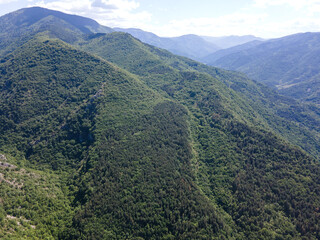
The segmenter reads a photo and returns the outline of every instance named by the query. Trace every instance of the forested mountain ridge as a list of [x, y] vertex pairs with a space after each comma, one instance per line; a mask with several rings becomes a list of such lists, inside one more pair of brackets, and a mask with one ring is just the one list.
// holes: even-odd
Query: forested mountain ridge
[[[145, 44], [129, 35], [123, 33], [74, 35], [74, 39], [66, 44], [64, 34], [75, 31], [70, 25], [63, 25], [63, 32], [52, 31], [52, 25], [38, 23], [43, 32], [37, 31], [17, 47], [11, 46], [10, 52], [0, 59], [0, 130], [0, 150], [7, 158], [7, 162], [24, 169], [0, 167], [4, 177], [1, 183], [0, 225], [4, 226], [0, 233], [2, 238], [108, 239], [319, 239], [320, 167], [317, 157], [319, 151], [319, 107], [312, 105], [300, 104], [248, 79], [244, 75], [206, 66], [186, 58], [176, 56], [164, 50]], [[30, 181], [31, 172], [39, 176], [39, 181]], [[48, 189], [52, 189], [52, 195], [48, 194]], [[38, 194], [40, 198], [32, 197]]]
[[[243, 75], [216, 68], [209, 67], [192, 60], [176, 56], [166, 51], [144, 44], [127, 34], [117, 33], [103, 35], [97, 35], [86, 42], [79, 45], [81, 49], [94, 53], [142, 77], [149, 86], [164, 93], [168, 97], [174, 97], [175, 95], [183, 85], [179, 85], [178, 79], [184, 79], [186, 74], [191, 76], [195, 75], [194, 71], [203, 73], [195, 76], [202, 79], [196, 86], [190, 87], [189, 91], [191, 95], [203, 94], [207, 89], [211, 87], [211, 81], [215, 81], [215, 88], [219, 89], [219, 92], [225, 94], [224, 107], [248, 124], [259, 125], [274, 131], [291, 142], [300, 146], [318, 158], [320, 151], [319, 138], [320, 114], [319, 107], [306, 104], [300, 104], [292, 99], [280, 96], [275, 92], [257, 83], [250, 80]], [[287, 128], [294, 129], [294, 131], [286, 131]], [[226, 90], [226, 86], [233, 91]], [[204, 81], [204, 79], [212, 79], [209, 81]]]
[[47, 9], [38, 7], [33, 7], [31, 8], [27, 8], [19, 10], [1, 17], [1, 31], [8, 31], [13, 29], [15, 30], [24, 27], [31, 26], [41, 20], [49, 16], [52, 16], [61, 19], [80, 30], [84, 33], [105, 32], [109, 32], [113, 31], [110, 28], [102, 26], [92, 19], [79, 16], [75, 15], [68, 14], [57, 11]]
[[301, 33], [267, 41], [255, 46], [237, 51], [226, 55], [225, 54], [218, 58], [213, 55], [211, 60], [207, 57], [206, 62], [210, 65], [243, 72], [253, 79], [278, 89], [280, 93], [298, 99], [319, 104], [319, 61], [320, 37], [320, 33]]
[[105, 33], [114, 31], [110, 28], [99, 25], [96, 21], [91, 19], [47, 9], [38, 7], [33, 7], [19, 10], [5, 15], [0, 18], [0, 56], [3, 56], [32, 38], [36, 34], [45, 31], [49, 31], [51, 35], [69, 43], [71, 43], [77, 40], [85, 34], [101, 32]]
[[[72, 221], [65, 222], [71, 232], [52, 227], [50, 231], [45, 232], [38, 226], [29, 236], [45, 237], [80, 238], [84, 236], [91, 236], [95, 238], [121, 238], [127, 235], [148, 238], [154, 236], [190, 238], [205, 236], [230, 236], [236, 234], [225, 230], [228, 226], [215, 208], [199, 190], [193, 181], [193, 175], [191, 165], [192, 154], [189, 139], [188, 115], [186, 109], [179, 104], [166, 100], [129, 74], [100, 59], [74, 49], [59, 41], [53, 41], [40, 36], [15, 51], [4, 59], [1, 67], [7, 77], [1, 78], [1, 97], [2, 121], [1, 148], [3, 152], [21, 157], [24, 164], [31, 167], [45, 169], [63, 170], [75, 177], [68, 186], [73, 202]], [[23, 216], [32, 203], [27, 205], [19, 211], [18, 203], [11, 205], [8, 196], [4, 198], [4, 208], [8, 213], [13, 212], [34, 223], [38, 223], [28, 216]], [[182, 216], [187, 219], [184, 225], [178, 224]], [[19, 236], [24, 233], [17, 230], [15, 234]], [[54, 224], [54, 220], [50, 219], [47, 224]], [[80, 168], [79, 174], [73, 171]], [[11, 233], [4, 232], [4, 237]]]

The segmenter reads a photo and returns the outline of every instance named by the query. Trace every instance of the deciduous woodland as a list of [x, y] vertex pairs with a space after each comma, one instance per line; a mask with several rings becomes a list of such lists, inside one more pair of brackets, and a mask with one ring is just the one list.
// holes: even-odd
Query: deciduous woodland
[[116, 32], [89, 19], [40, 8], [27, 8], [0, 17], [0, 218], [0, 238], [5, 239], [303, 239], [320, 239], [320, 107], [311, 101], [304, 102], [280, 95], [277, 91], [250, 79], [243, 74], [206, 65], [141, 42], [127, 33]]

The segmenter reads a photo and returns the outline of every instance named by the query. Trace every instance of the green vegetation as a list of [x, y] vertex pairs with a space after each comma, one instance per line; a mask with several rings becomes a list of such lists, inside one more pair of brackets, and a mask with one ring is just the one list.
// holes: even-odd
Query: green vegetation
[[37, 7], [33, 7], [19, 10], [5, 15], [0, 18], [0, 56], [4, 56], [13, 51], [18, 47], [24, 44], [31, 39], [38, 33], [48, 32], [51, 37], [55, 37], [69, 43], [73, 43], [83, 37], [84, 35], [99, 32], [108, 33], [114, 31], [110, 28], [99, 25], [96, 21], [91, 19], [74, 15], [67, 14], [52, 10]]
[[100, 35], [93, 37], [87, 42], [78, 44], [81, 49], [94, 53], [138, 75], [151, 87], [156, 90], [161, 92], [164, 96], [177, 100], [191, 108], [195, 105], [195, 103], [211, 91], [215, 91], [216, 95], [221, 97], [220, 101], [221, 107], [229, 110], [230, 114], [235, 116], [248, 124], [265, 128], [284, 138], [291, 143], [299, 146], [318, 159], [320, 155], [320, 128], [320, 108], [314, 105], [300, 104], [292, 99], [283, 97], [266, 87], [250, 80], [241, 74], [206, 66], [194, 61], [176, 56], [166, 51], [144, 44], [127, 34], [119, 33], [112, 33], [105, 35]]
[[[288, 166], [297, 162], [303, 162], [316, 172], [311, 173], [307, 171], [300, 173], [304, 178], [313, 176], [317, 178], [318, 165], [314, 163], [300, 150], [279, 139], [285, 138], [295, 144], [299, 144], [315, 157], [319, 156], [319, 146], [316, 140], [319, 136], [319, 111], [317, 107], [313, 108], [307, 105], [300, 105], [294, 101], [280, 96], [262, 85], [258, 85], [240, 75], [204, 66], [189, 60], [177, 57], [167, 52], [143, 44], [126, 34], [113, 33], [107, 35], [94, 38], [87, 45], [81, 44], [82, 49], [92, 51], [138, 75], [150, 86], [159, 91], [165, 96], [178, 101], [187, 107], [194, 117], [191, 122], [193, 138], [195, 149], [198, 154], [198, 183], [206, 194], [225, 211], [230, 215], [247, 238], [255, 239], [263, 233], [266, 239], [273, 237], [285, 236], [289, 239], [308, 233], [317, 227], [317, 219], [297, 226], [285, 211], [285, 202], [292, 202], [292, 199], [306, 199], [298, 192], [294, 193], [294, 189], [300, 189], [306, 182], [302, 184], [298, 181], [290, 182], [290, 189], [282, 187], [277, 196], [271, 199], [268, 197], [275, 194], [271, 188], [268, 193], [260, 192], [269, 190], [264, 186], [255, 193], [251, 189], [263, 182], [267, 185], [274, 185], [285, 176], [290, 176]], [[237, 196], [237, 180], [243, 176], [249, 181], [245, 185], [242, 181], [241, 188], [241, 196]], [[257, 219], [250, 215], [246, 219], [242, 214], [248, 211], [260, 215]], [[301, 210], [311, 213], [318, 203], [317, 199], [309, 209]], [[282, 201], [279, 195], [282, 190], [289, 193]], [[243, 230], [246, 224], [250, 225], [253, 220], [253, 227]], [[244, 195], [242, 191], [248, 191], [254, 195]], [[283, 135], [275, 138], [272, 132]], [[283, 226], [280, 230], [277, 225], [280, 221]], [[140, 56], [135, 61], [130, 56]], [[287, 132], [287, 128], [295, 130]], [[235, 216], [241, 217], [241, 222]], [[312, 190], [314, 197], [317, 193]], [[270, 178], [265, 178], [266, 173]], [[270, 168], [265, 168], [271, 164]], [[300, 114], [304, 112], [309, 114]]]
[[[167, 100], [143, 84], [140, 80], [100, 59], [74, 49], [58, 41], [45, 40], [41, 37], [28, 43], [5, 58], [1, 67], [9, 78], [3, 78], [1, 85], [2, 101], [3, 116], [1, 142], [1, 149], [21, 157], [18, 163], [41, 169], [45, 172], [52, 169], [67, 177], [70, 206], [69, 217], [61, 220], [69, 229], [65, 231], [57, 225], [51, 229], [54, 235], [63, 238], [81, 238], [87, 236], [94, 238], [107, 237], [119, 237], [126, 233], [133, 237], [149, 238], [153, 236], [172, 238], [206, 238], [206, 236], [229, 236], [233, 234], [215, 208], [200, 191], [193, 181], [192, 164], [192, 151], [189, 138], [188, 113], [181, 105]], [[127, 203], [127, 211], [123, 212], [124, 207]], [[44, 74], [53, 71], [54, 75]], [[16, 114], [7, 115], [8, 111]], [[21, 77], [27, 72], [26, 78]], [[110, 212], [108, 209], [119, 210]], [[11, 215], [16, 218], [20, 216]]]
[[[56, 239], [61, 238], [70, 226], [73, 214], [70, 200], [68, 197], [68, 189], [63, 175], [47, 171], [37, 171], [27, 168], [22, 168], [12, 165], [10, 167], [0, 166], [0, 201], [0, 223], [1, 227], [0, 234], [0, 239]], [[14, 158], [6, 154], [6, 162], [17, 162]]]
[[[0, 61], [0, 194], [0, 237], [6, 239], [230, 239], [319, 239], [320, 171], [319, 158], [320, 148], [319, 141], [320, 111], [317, 106], [300, 104], [248, 79], [243, 75], [207, 66], [142, 43], [128, 34], [123, 33], [74, 35], [74, 46], [69, 45], [42, 22], [45, 17], [31, 24], [42, 26], [44, 31], [17, 45], [4, 57]], [[74, 32], [73, 26], [52, 24], [64, 28], [59, 34]]]
[[187, 123], [187, 112], [183, 107], [171, 102], [165, 102], [155, 106], [151, 113], [138, 117], [133, 124], [128, 126], [128, 120], [119, 124], [116, 132], [111, 128], [110, 121], [116, 117], [104, 108], [98, 124], [105, 130], [100, 132], [94, 152], [99, 153], [98, 157], [94, 155], [88, 162], [94, 166], [89, 169], [84, 169], [78, 180], [82, 186], [86, 186], [85, 193], [81, 192], [81, 197], [79, 201], [87, 200], [83, 209], [76, 213], [74, 225], [80, 232], [76, 237], [87, 236], [94, 238], [121, 239], [125, 238], [142, 239], [206, 239], [216, 237], [229, 237], [232, 233], [222, 218], [217, 212], [213, 204], [203, 195], [195, 184], [191, 166], [192, 153], [189, 141], [189, 135]]

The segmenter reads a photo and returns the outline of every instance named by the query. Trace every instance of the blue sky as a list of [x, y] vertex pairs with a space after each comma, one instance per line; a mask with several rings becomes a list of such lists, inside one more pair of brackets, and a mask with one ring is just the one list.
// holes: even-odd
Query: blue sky
[[265, 38], [270, 38], [279, 37], [300, 32], [305, 32], [309, 31], [320, 32], [320, 0], [196, 0], [88, 0], [0, 0], [0, 15], [25, 7], [35, 6], [39, 6], [75, 14], [92, 18], [96, 20], [101, 24], [111, 27], [122, 27], [126, 28], [133, 27], [152, 32], [160, 36], [179, 36], [185, 34], [193, 34], [211, 36], [244, 35], [250, 34]]

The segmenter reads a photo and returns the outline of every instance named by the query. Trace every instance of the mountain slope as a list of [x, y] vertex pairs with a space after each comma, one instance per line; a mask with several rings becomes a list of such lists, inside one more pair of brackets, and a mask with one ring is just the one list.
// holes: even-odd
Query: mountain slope
[[40, 171], [24, 167], [18, 167], [23, 160], [19, 157], [14, 157], [8, 154], [0, 154], [0, 193], [1, 197], [0, 210], [0, 225], [1, 223], [0, 235], [0, 239], [56, 239], [61, 237], [65, 231], [70, 229], [73, 213], [66, 185], [65, 176], [44, 170]]
[[[282, 97], [271, 90], [251, 81], [242, 75], [206, 66], [194, 61], [173, 55], [165, 51], [151, 46], [145, 45], [126, 34], [116, 33], [100, 35], [84, 44], [80, 46], [84, 50], [92, 52], [142, 77], [147, 84], [158, 91], [162, 92], [167, 96], [174, 97], [176, 92], [181, 88], [179, 81], [189, 76], [196, 76], [203, 81], [198, 85], [190, 88], [190, 95], [201, 95], [205, 89], [210, 89], [212, 85], [211, 81], [214, 81], [214, 85], [222, 95], [224, 93], [227, 100], [223, 105], [239, 118], [252, 124], [262, 126], [274, 131], [285, 138], [289, 141], [300, 146], [316, 157], [318, 157], [320, 152], [319, 137], [320, 112], [318, 107], [299, 104], [293, 100]], [[231, 88], [238, 93], [232, 92], [230, 93], [226, 88]], [[198, 76], [194, 71], [203, 72]], [[293, 129], [289, 132], [285, 129]]]
[[316, 80], [319, 78], [319, 61], [320, 37], [320, 33], [304, 33], [288, 36], [283, 38], [270, 40], [263, 43], [257, 46], [227, 55], [208, 63], [211, 65], [244, 72], [250, 77], [256, 80], [264, 83], [268, 85], [279, 89], [280, 93], [299, 99], [319, 103], [319, 81]]
[[[128, 73], [96, 57], [74, 49], [59, 41], [52, 41], [42, 37], [27, 43], [1, 61], [1, 130], [0, 148], [5, 152], [22, 155], [29, 167], [46, 169], [50, 168], [65, 171], [71, 177], [69, 185], [73, 202], [74, 212], [72, 226], [70, 220], [64, 223], [70, 230], [56, 233], [61, 237], [72, 238], [81, 238], [85, 236], [94, 238], [107, 237], [139, 237], [147, 238], [151, 236], [185, 238], [228, 237], [235, 234], [218, 211], [214, 203], [210, 202], [195, 184], [192, 168], [192, 151], [188, 121], [188, 113], [184, 107], [177, 103], [166, 100]], [[5, 209], [11, 209], [8, 204]]]
[[56, 11], [38, 7], [33, 7], [31, 8], [27, 8], [19, 10], [1, 17], [1, 30], [5, 31], [12, 30], [12, 28], [16, 29], [20, 29], [28, 26], [29, 27], [43, 19], [49, 16], [53, 16], [66, 22], [78, 29], [84, 33], [105, 32], [109, 32], [113, 31], [110, 28], [104, 27], [99, 24], [95, 21], [89, 18], [81, 17], [82, 16], [72, 15]]
[[[269, 131], [278, 131], [290, 141], [294, 141], [303, 136], [312, 142], [315, 156], [318, 156], [319, 147], [317, 139], [318, 133], [313, 134], [313, 124], [305, 128], [298, 125], [296, 117], [302, 116], [297, 113], [290, 113], [290, 99], [283, 98], [272, 91], [247, 79], [240, 75], [205, 66], [193, 61], [175, 56], [165, 51], [144, 44], [125, 34], [113, 33], [106, 35], [100, 35], [81, 47], [88, 51], [92, 51], [138, 75], [150, 86], [168, 97], [186, 106], [192, 114], [191, 128], [197, 159], [197, 183], [210, 199], [217, 203], [236, 223], [238, 231], [242, 233], [244, 238], [255, 239], [263, 235], [267, 239], [273, 236], [290, 238], [302, 235], [312, 237], [312, 232], [317, 229], [318, 223], [314, 215], [311, 225], [300, 211], [305, 211], [312, 215], [313, 207], [317, 205], [316, 192], [308, 188], [314, 202], [312, 207], [301, 208], [304, 204], [303, 195], [294, 189], [306, 186], [302, 176], [313, 176], [313, 188], [318, 188], [317, 172], [320, 167], [302, 151], [286, 143]], [[307, 107], [299, 106], [310, 114], [310, 118], [319, 123], [319, 110], [312, 111]], [[286, 132], [289, 126], [296, 130], [300, 128], [305, 130], [295, 132], [290, 139]], [[274, 100], [279, 101], [278, 113], [265, 107], [274, 104]], [[297, 212], [293, 213], [293, 203], [291, 199], [301, 199]], [[246, 86], [255, 94], [250, 97], [241, 98], [248, 94]], [[299, 174], [292, 180], [293, 169]], [[292, 214], [301, 214], [299, 219], [295, 218]], [[251, 223], [255, 226], [257, 222], [260, 227], [249, 227]], [[301, 146], [306, 147], [305, 141], [300, 141]], [[285, 228], [279, 228], [277, 224], [285, 225]], [[278, 184], [283, 176], [286, 180]], [[303, 165], [305, 170], [298, 170]], [[245, 211], [250, 213], [244, 216]], [[279, 110], [283, 112], [282, 117]], [[278, 115], [270, 118], [274, 114]], [[289, 201], [289, 205], [284, 204]]]
[[3, 56], [32, 38], [37, 33], [45, 31], [49, 31], [51, 35], [70, 43], [79, 40], [79, 38], [86, 34], [99, 32], [103, 32], [105, 33], [114, 31], [110, 28], [99, 25], [96, 21], [91, 19], [47, 9], [37, 7], [33, 7], [19, 10], [5, 15], [0, 18], [0, 56]]

